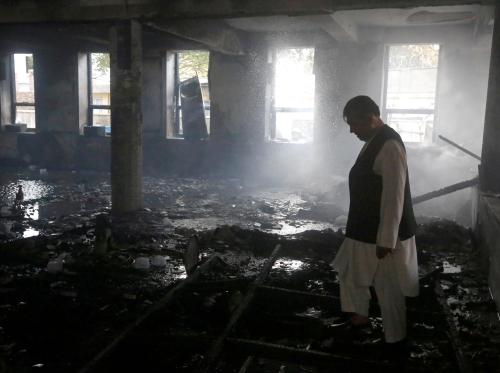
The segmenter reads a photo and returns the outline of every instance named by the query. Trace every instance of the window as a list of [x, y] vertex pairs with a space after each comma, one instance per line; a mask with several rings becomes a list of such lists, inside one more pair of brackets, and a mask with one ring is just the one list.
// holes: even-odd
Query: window
[[89, 53], [87, 56], [88, 72], [88, 108], [89, 112], [88, 116], [89, 126], [102, 126], [106, 127], [106, 133], [110, 134], [111, 128], [111, 104], [110, 99], [111, 95], [110, 88], [110, 57], [109, 53]]
[[33, 54], [25, 54], [17, 53], [12, 55], [13, 77], [11, 86], [13, 114], [14, 122], [26, 124], [28, 128], [36, 128], [35, 107], [34, 73], [33, 62]]
[[209, 52], [201, 50], [194, 50], [190, 51], [178, 51], [172, 54], [171, 66], [168, 66], [169, 62], [169, 58], [167, 56], [167, 75], [170, 68], [173, 69], [173, 78], [175, 83], [171, 88], [170, 93], [167, 84], [167, 100], [172, 100], [173, 104], [173, 112], [170, 119], [168, 134], [173, 137], [183, 137], [187, 139], [199, 139], [206, 138], [210, 131], [210, 95], [208, 82]]
[[439, 44], [410, 44], [406, 45], [391, 45], [386, 48], [386, 70], [385, 99], [384, 111], [387, 123], [401, 134], [403, 141], [411, 143], [423, 143], [432, 141], [435, 112], [435, 103], [439, 53]]
[[271, 106], [270, 131], [271, 139], [275, 141], [300, 143], [311, 142], [313, 138], [315, 77], [313, 72], [314, 54], [314, 48], [287, 48], [275, 50], [273, 58], [275, 71], [274, 78], [273, 100]]

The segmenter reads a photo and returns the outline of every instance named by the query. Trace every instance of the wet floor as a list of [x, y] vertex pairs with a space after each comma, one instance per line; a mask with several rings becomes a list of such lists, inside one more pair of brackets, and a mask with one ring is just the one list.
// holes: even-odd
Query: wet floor
[[[211, 275], [211, 280], [253, 279], [257, 275], [276, 243], [283, 244], [284, 254], [274, 265], [268, 280], [268, 285], [322, 294], [336, 294], [338, 287], [336, 274], [328, 264], [342, 241], [341, 222], [345, 220], [345, 211], [314, 192], [291, 188], [246, 188], [237, 179], [219, 180], [148, 177], [144, 179], [145, 209], [130, 221], [116, 222], [113, 239], [102, 252], [97, 248], [95, 227], [96, 215], [110, 212], [109, 174], [76, 172], [50, 172], [41, 174], [36, 170], [3, 169], [0, 175], [0, 344], [0, 372], [3, 364], [25, 372], [40, 364], [51, 371], [72, 372], [96, 352], [96, 346], [104, 346], [114, 334], [154, 304], [169, 287], [186, 277], [183, 254], [192, 236], [198, 234], [201, 258], [216, 254], [220, 259], [218, 270]], [[464, 352], [477, 371], [497, 371], [500, 341], [497, 313], [488, 291], [486, 274], [481, 268], [477, 253], [472, 246], [468, 230], [452, 222], [437, 220], [419, 227], [417, 238], [421, 276], [440, 268], [439, 284], [456, 325]], [[428, 320], [418, 320], [410, 327], [417, 340], [412, 353], [413, 359], [433, 367], [438, 366], [443, 357], [450, 358], [445, 336], [436, 342], [436, 327]], [[195, 295], [190, 298], [204, 313], [220, 322], [218, 303], [226, 305], [238, 298], [217, 290], [213, 295]], [[297, 311], [299, 317], [322, 319], [333, 316], [332, 310], [322, 310], [313, 304]], [[20, 209], [11, 209], [18, 185], [22, 185], [25, 198]], [[423, 297], [414, 304], [430, 304], [431, 285], [422, 286]], [[179, 327], [190, 328], [188, 316], [179, 319]], [[198, 314], [198, 309], [188, 310], [181, 306], [179, 314]], [[328, 341], [324, 340], [318, 346], [328, 350]], [[289, 340], [299, 346], [306, 342]]]
[[[322, 204], [319, 210], [316, 205], [305, 200], [303, 191], [283, 188], [246, 188], [236, 179], [218, 181], [197, 179], [161, 178], [145, 177], [144, 182], [144, 208], [167, 211], [169, 221], [165, 221], [175, 227], [196, 230], [209, 230], [221, 225], [237, 225], [243, 228], [260, 230], [285, 235], [295, 234], [309, 230], [339, 229], [341, 226], [335, 223], [336, 218], [345, 213], [340, 207]], [[110, 192], [109, 175], [104, 173], [68, 172], [50, 171], [41, 175], [35, 170], [2, 169], [0, 181], [0, 214], [3, 224], [3, 233], [12, 232], [12, 237], [31, 237], [43, 232], [43, 222], [49, 225], [56, 223], [62, 218], [106, 211], [110, 208]], [[16, 192], [19, 185], [23, 187], [24, 201], [18, 210], [12, 210]]]

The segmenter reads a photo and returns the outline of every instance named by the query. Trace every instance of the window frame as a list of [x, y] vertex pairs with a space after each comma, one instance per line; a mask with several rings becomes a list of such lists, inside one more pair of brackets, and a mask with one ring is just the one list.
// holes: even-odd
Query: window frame
[[[111, 104], [107, 105], [97, 105], [93, 104], [93, 100], [92, 77], [92, 54], [97, 53], [110, 53], [106, 52], [88, 52], [87, 55], [87, 97], [88, 101], [87, 126], [94, 126], [94, 109], [102, 109], [109, 110], [111, 117]], [[111, 122], [110, 125], [111, 127]], [[102, 126], [105, 127], [107, 126]]]
[[[271, 47], [269, 57], [271, 61], [268, 61], [269, 69], [268, 69], [271, 76], [269, 115], [268, 126], [268, 141], [282, 143], [276, 138], [277, 126], [277, 113], [313, 113], [313, 135], [312, 140], [304, 143], [309, 144], [314, 142], [314, 130], [315, 122], [314, 118], [316, 102], [314, 100], [312, 108], [303, 108], [283, 106], [278, 107], [275, 105], [276, 101], [276, 95], [275, 90], [276, 86], [277, 60], [277, 54], [278, 50], [287, 49], [314, 49], [314, 57], [316, 54], [316, 46], [283, 46]], [[299, 142], [290, 141], [285, 143], [294, 144], [301, 143]], [[315, 81], [314, 92], [316, 96], [316, 83]]]
[[174, 112], [173, 133], [174, 137], [181, 138], [185, 136], [180, 132], [181, 125], [181, 115], [180, 115], [182, 108], [180, 97], [180, 85], [179, 62], [179, 55], [180, 51], [174, 51], [174, 90], [173, 94], [174, 106]]
[[[180, 83], [181, 83], [179, 71], [179, 54], [184, 53], [198, 51], [208, 53], [209, 57], [209, 66], [210, 64], [210, 50], [206, 49], [173, 49], [167, 51], [165, 55], [165, 71], [163, 74], [165, 81], [164, 87], [165, 87], [165, 100], [168, 108], [169, 102], [170, 102], [174, 110], [172, 115], [166, 114], [166, 128], [167, 138], [176, 139], [184, 139], [184, 134], [181, 130], [181, 114], [182, 107], [180, 93]], [[168, 89], [167, 78], [169, 67], [169, 63], [173, 71], [173, 88]], [[173, 62], [168, 62], [168, 54], [173, 55]], [[206, 123], [207, 127], [208, 135], [210, 138], [210, 127], [209, 123]], [[205, 119], [207, 120], [206, 112], [207, 108], [204, 103]], [[211, 105], [209, 105], [208, 110], [210, 114]], [[208, 84], [208, 88], [210, 91], [210, 84]]]
[[[36, 113], [36, 94], [33, 95], [33, 103], [25, 102], [17, 102], [16, 78], [15, 63], [15, 54], [31, 54], [33, 59], [33, 79], [35, 74], [35, 70], [34, 63], [35, 57], [33, 52], [29, 53], [20, 53], [14, 52], [9, 55], [10, 72], [10, 83], [11, 105], [11, 120], [13, 124], [17, 123], [17, 107], [33, 107], [35, 114], [35, 127], [28, 127], [27, 130], [37, 130]], [[36, 87], [34, 87], [34, 92], [36, 92]], [[36, 85], [35, 81], [33, 85]]]
[[[384, 45], [383, 64], [383, 78], [382, 97], [381, 101], [383, 104], [381, 108], [381, 113], [384, 123], [388, 123], [388, 118], [389, 114], [432, 114], [434, 115], [431, 138], [433, 143], [436, 138], [436, 127], [438, 115], [438, 97], [439, 81], [441, 64], [442, 44], [438, 42], [433, 42], [425, 42], [389, 43]], [[418, 45], [435, 45], [439, 45], [438, 60], [435, 85], [434, 108], [432, 109], [391, 109], [387, 108], [387, 94], [389, 70], [389, 58], [390, 48], [393, 46]], [[416, 145], [421, 145], [425, 144], [425, 138], [423, 141], [415, 142], [406, 142], [407, 144]]]

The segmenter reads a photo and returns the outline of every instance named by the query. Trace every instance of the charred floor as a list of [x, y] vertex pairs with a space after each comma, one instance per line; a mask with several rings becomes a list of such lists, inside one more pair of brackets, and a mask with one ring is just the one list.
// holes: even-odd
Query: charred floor
[[[496, 0], [371, 1], [365, 0], [227, 1], [86, 0], [45, 2], [0, 0], [0, 372], [280, 372], [500, 372], [500, 121], [500, 6]], [[345, 278], [333, 262], [349, 240], [373, 246], [378, 260], [397, 253], [398, 244], [415, 236], [415, 269], [420, 295], [406, 298], [406, 338], [392, 344], [387, 338], [385, 299], [370, 286], [369, 316], [342, 310], [346, 297]], [[384, 208], [402, 203], [391, 248], [380, 245]], [[369, 320], [362, 327], [354, 325], [355, 315]], [[347, 110], [354, 97], [365, 105]], [[354, 220], [362, 233], [348, 234]], [[349, 171], [366, 161], [364, 172]], [[398, 229], [405, 224], [411, 227], [410, 234]], [[383, 151], [392, 140], [393, 153]], [[409, 258], [397, 271], [410, 267]]]
[[[376, 297], [372, 301], [372, 327], [358, 332], [354, 338], [328, 328], [345, 317], [340, 311], [338, 281], [335, 272], [330, 265], [343, 239], [342, 227], [335, 223], [341, 210], [327, 201], [323, 194], [283, 188], [244, 188], [237, 180], [150, 178], [145, 181], [145, 209], [109, 223], [110, 189], [106, 174], [56, 172], [41, 180], [34, 172], [2, 169], [17, 184], [21, 180], [33, 194], [15, 211], [2, 212], [2, 226], [12, 226], [7, 234], [4, 230], [1, 250], [3, 370], [8, 371], [30, 371], [37, 368], [55, 372], [128, 370], [163, 371], [167, 366], [171, 371], [272, 372], [278, 371], [325, 372], [335, 367], [344, 371], [363, 371], [367, 369], [422, 371], [494, 371], [499, 368], [498, 353], [500, 331], [495, 305], [491, 297], [480, 253], [474, 243], [470, 230], [444, 218], [425, 219], [418, 231], [421, 295], [408, 301], [410, 346], [409, 359], [403, 361], [385, 354], [380, 343], [383, 337]], [[185, 255], [194, 245], [199, 252], [200, 262], [186, 273], [190, 258]], [[104, 243], [100, 232], [104, 229], [113, 230]], [[6, 191], [13, 186], [5, 182]]]

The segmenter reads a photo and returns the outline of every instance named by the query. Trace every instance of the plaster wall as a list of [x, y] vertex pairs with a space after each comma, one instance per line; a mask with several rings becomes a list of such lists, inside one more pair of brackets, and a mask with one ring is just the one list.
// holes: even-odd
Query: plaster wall
[[166, 122], [163, 114], [164, 104], [163, 100], [164, 96], [164, 91], [162, 75], [164, 70], [162, 65], [164, 62], [162, 56], [154, 56], [152, 57], [145, 57], [143, 60], [143, 73], [142, 77], [143, 81], [142, 107], [143, 117], [143, 130], [145, 135], [164, 137], [166, 132]]
[[[435, 140], [433, 144], [425, 145], [415, 145], [407, 144], [407, 152], [413, 196], [420, 195], [476, 176], [478, 162], [438, 139], [436, 135], [441, 134], [477, 153], [481, 150], [490, 52], [491, 36], [486, 35], [480, 40], [475, 40], [470, 29], [459, 28], [454, 30], [446, 29], [424, 30], [420, 34], [413, 32], [377, 31], [371, 29], [371, 40], [363, 44], [341, 46], [337, 59], [340, 65], [341, 74], [334, 72], [335, 68], [328, 64], [328, 59], [324, 59], [324, 66], [318, 66], [317, 70], [324, 69], [331, 72], [321, 76], [322, 85], [328, 87], [337, 83], [342, 93], [340, 111], [348, 99], [359, 94], [370, 95], [377, 103], [382, 103], [382, 88], [384, 48], [387, 43], [408, 43], [437, 42], [441, 44], [440, 68], [436, 102], [437, 108], [437, 116], [434, 128]], [[346, 176], [363, 144], [349, 132], [347, 125], [338, 116], [328, 155], [334, 173]], [[439, 216], [455, 219], [466, 225], [471, 225], [470, 212], [471, 189], [468, 189], [418, 205], [415, 210], [418, 215]], [[335, 108], [324, 105], [325, 110], [331, 119], [335, 118]], [[340, 186], [342, 195], [347, 198], [347, 187], [345, 183]], [[336, 75], [340, 82], [333, 80]], [[336, 98], [332, 101], [336, 103], [340, 100]]]

